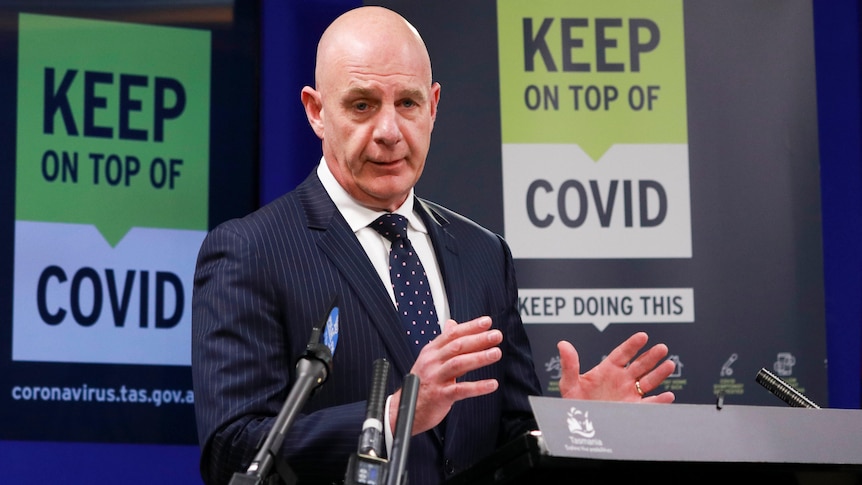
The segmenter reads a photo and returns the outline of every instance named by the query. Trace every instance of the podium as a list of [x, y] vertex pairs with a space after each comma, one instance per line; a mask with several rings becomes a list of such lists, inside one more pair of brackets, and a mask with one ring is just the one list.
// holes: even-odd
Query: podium
[[711, 481], [732, 480], [736, 482], [749, 479], [762, 483], [791, 484], [862, 484], [862, 410], [850, 410], [760, 406], [726, 406], [719, 408], [710, 405], [626, 403], [531, 397], [530, 402], [540, 429], [504, 445], [493, 454], [447, 481], [447, 485], [514, 484], [618, 483], [622, 480], [670, 480], [674, 483], [684, 480]]

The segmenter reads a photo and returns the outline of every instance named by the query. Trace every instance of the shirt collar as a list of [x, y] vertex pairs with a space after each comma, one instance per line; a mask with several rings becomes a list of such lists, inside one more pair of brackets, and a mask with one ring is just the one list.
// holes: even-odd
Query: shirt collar
[[[370, 209], [360, 204], [339, 184], [330, 170], [323, 156], [317, 168], [317, 174], [324, 188], [354, 233], [366, 227], [380, 216], [387, 212]], [[394, 212], [407, 218], [409, 228], [427, 234], [427, 229], [422, 220], [413, 210], [415, 198], [412, 187], [407, 198], [401, 206], [397, 208]]]

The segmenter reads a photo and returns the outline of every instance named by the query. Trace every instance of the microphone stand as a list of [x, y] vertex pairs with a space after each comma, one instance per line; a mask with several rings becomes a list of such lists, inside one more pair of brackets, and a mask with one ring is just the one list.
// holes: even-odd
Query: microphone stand
[[[287, 431], [313, 391], [327, 379], [330, 372], [332, 353], [327, 346], [319, 342], [320, 328], [315, 327], [305, 353], [298, 360], [296, 366], [296, 380], [287, 398], [263, 444], [245, 473], [235, 472], [229, 485], [258, 485], [282, 483], [292, 485], [296, 483], [295, 475], [287, 464], [277, 458], [277, 454], [282, 445]], [[276, 465], [277, 474], [269, 475], [274, 464]]]

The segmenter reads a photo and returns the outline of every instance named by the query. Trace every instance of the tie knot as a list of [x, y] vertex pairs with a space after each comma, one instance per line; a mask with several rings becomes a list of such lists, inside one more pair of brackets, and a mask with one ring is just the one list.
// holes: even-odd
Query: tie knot
[[392, 213], [388, 213], [381, 216], [369, 225], [392, 243], [399, 239], [407, 239], [407, 219], [401, 215]]

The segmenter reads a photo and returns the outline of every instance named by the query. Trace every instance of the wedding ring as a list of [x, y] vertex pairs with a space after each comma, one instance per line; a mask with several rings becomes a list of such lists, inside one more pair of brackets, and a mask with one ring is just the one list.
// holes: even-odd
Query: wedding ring
[[640, 385], [639, 379], [635, 381], [635, 386], [638, 393], [642, 398], [644, 395], [644, 393]]

